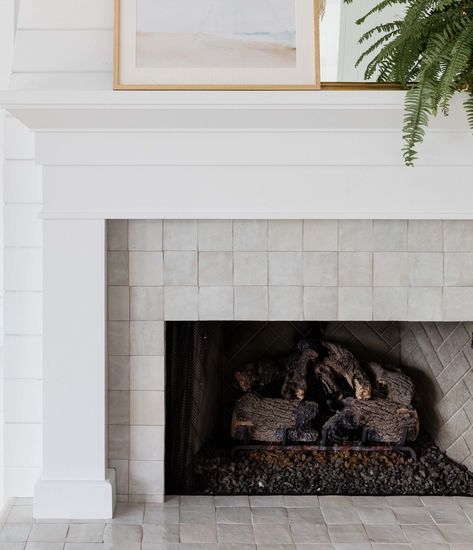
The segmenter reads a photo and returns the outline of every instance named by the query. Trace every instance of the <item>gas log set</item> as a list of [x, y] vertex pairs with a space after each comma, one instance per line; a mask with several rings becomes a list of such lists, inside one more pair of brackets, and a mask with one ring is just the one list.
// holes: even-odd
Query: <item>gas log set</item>
[[[382, 448], [397, 450], [408, 450], [414, 458], [414, 452], [404, 444], [417, 440], [419, 433], [419, 417], [412, 404], [414, 396], [414, 382], [398, 368], [373, 362], [363, 364], [347, 349], [339, 344], [321, 340], [303, 340], [298, 343], [296, 353], [277, 359], [266, 359], [246, 365], [234, 374], [239, 388], [245, 393], [237, 401], [233, 411], [231, 430], [232, 437], [252, 449], [262, 448], [261, 443], [316, 450], [327, 448], [349, 450], [351, 446], [356, 450], [378, 450]], [[241, 450], [244, 446], [239, 445], [236, 449]]]

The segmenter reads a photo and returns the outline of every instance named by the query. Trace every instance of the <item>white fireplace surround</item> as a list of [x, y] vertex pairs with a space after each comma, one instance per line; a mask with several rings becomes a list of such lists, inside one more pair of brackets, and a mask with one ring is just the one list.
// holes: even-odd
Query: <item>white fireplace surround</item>
[[[113, 476], [106, 468], [106, 219], [293, 219], [394, 219], [473, 220], [472, 141], [461, 114], [455, 111], [449, 119], [433, 123], [415, 170], [403, 167], [400, 155], [403, 93], [399, 92], [247, 93], [115, 93], [105, 92], [12, 92], [0, 97], [8, 112], [36, 132], [36, 161], [43, 169], [43, 248], [44, 270], [43, 309], [43, 448], [42, 475], [35, 492], [34, 515], [40, 518], [109, 518], [113, 510]], [[442, 293], [441, 316], [443, 320], [462, 321], [473, 318], [473, 284], [462, 282], [453, 309], [449, 309]], [[469, 244], [471, 236], [469, 229], [458, 234]]]

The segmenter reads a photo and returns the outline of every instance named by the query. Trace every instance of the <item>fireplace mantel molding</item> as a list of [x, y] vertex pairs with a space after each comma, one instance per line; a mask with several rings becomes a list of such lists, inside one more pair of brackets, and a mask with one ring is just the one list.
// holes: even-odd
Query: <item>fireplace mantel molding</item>
[[414, 169], [404, 167], [400, 150], [404, 93], [396, 91], [254, 93], [168, 92], [15, 92], [0, 94], [0, 101], [11, 115], [35, 132], [36, 162], [42, 169], [43, 201], [43, 474], [35, 488], [34, 516], [38, 518], [109, 518], [114, 507], [113, 477], [106, 469], [106, 302], [106, 219], [277, 219], [353, 218], [436, 219], [473, 218], [473, 141], [460, 110], [433, 123]]

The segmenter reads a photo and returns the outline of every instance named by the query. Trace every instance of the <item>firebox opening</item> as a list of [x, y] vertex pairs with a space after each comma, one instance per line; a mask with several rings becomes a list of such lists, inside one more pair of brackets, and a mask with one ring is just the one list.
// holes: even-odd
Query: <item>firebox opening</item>
[[[448, 436], [443, 433], [447, 413], [442, 403], [446, 388], [441, 388], [430, 367], [418, 358], [412, 337], [420, 324], [392, 322], [302, 322], [197, 321], [166, 323], [166, 408], [165, 487], [167, 494], [350, 494], [357, 495], [438, 494], [473, 495], [473, 475], [452, 452], [449, 458], [434, 442], [440, 441], [448, 451]], [[449, 339], [446, 326], [442, 332]]]

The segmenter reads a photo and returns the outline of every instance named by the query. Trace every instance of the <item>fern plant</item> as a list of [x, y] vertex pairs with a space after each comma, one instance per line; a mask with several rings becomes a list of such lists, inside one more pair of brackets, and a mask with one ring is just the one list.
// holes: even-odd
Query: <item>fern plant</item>
[[[469, 125], [473, 131], [473, 0], [382, 0], [356, 23], [361, 25], [372, 17], [398, 6], [405, 15], [390, 22], [378, 24], [363, 34], [358, 42], [366, 45], [366, 49], [357, 62], [357, 66], [366, 62], [365, 79], [374, 78], [381, 83], [399, 83], [406, 88], [405, 109], [403, 128], [403, 154], [406, 165], [412, 166], [417, 157], [417, 145], [423, 141], [430, 117], [436, 115], [439, 110], [447, 116], [452, 97], [458, 92], [469, 92], [464, 105]], [[353, 0], [344, 0], [349, 4]]]

